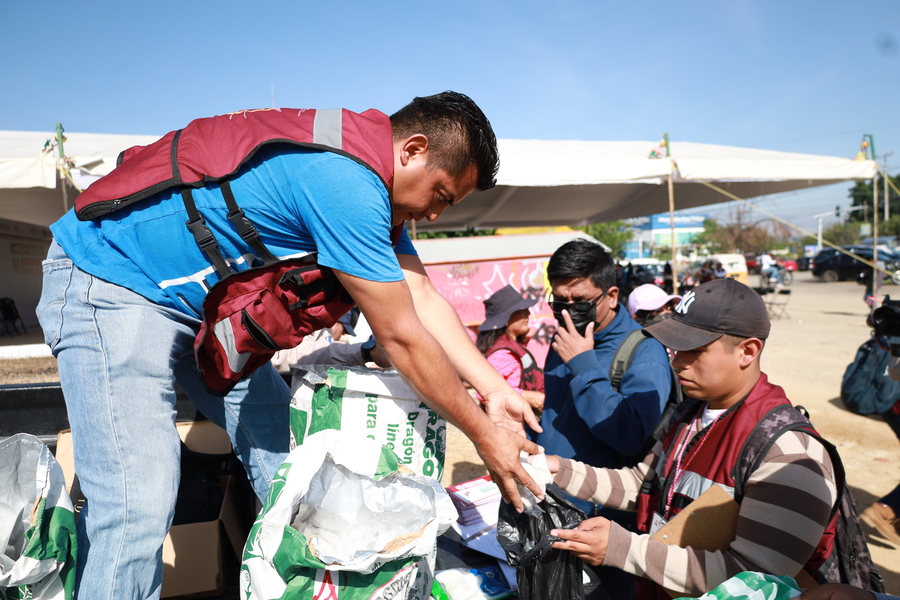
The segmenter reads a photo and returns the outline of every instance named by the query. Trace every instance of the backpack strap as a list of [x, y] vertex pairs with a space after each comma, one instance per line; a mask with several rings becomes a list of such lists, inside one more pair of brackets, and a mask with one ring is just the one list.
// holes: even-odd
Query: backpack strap
[[230, 180], [226, 179], [220, 183], [220, 190], [228, 207], [229, 211], [227, 218], [240, 236], [256, 253], [259, 258], [263, 260], [266, 265], [274, 263], [278, 260], [261, 241], [258, 231], [239, 206], [231, 189]]
[[835, 446], [823, 438], [813, 429], [805, 410], [802, 406], [795, 407], [789, 404], [774, 407], [761, 419], [750, 433], [741, 449], [732, 474], [734, 482], [734, 498], [739, 504], [743, 498], [745, 484], [750, 475], [758, 469], [768, 452], [780, 436], [789, 431], [800, 431], [819, 441], [823, 446], [831, 459], [837, 491], [837, 499], [832, 508], [829, 521], [840, 508], [845, 486], [845, 471], [839, 454]]
[[221, 280], [228, 276], [231, 272], [219, 249], [215, 236], [206, 224], [205, 220], [197, 208], [192, 196], [191, 188], [186, 187], [180, 192], [189, 218], [185, 223], [200, 250], [206, 255], [214, 267]]
[[[621, 343], [614, 356], [610, 365], [609, 378], [611, 386], [614, 391], [619, 392], [622, 379], [632, 362], [639, 346], [643, 341], [650, 338], [643, 334], [643, 330], [639, 329], [630, 332]], [[674, 415], [683, 400], [683, 392], [669, 361], [671, 380], [670, 393], [662, 413], [644, 447], [635, 457], [642, 459], [652, 448], [654, 444], [664, 438]]]
[[621, 343], [614, 356], [611, 362], [609, 373], [609, 380], [614, 391], [618, 392], [620, 388], [621, 382], [624, 374], [630, 366], [636, 352], [638, 346], [647, 338], [643, 333], [641, 329], [637, 329], [630, 332]]

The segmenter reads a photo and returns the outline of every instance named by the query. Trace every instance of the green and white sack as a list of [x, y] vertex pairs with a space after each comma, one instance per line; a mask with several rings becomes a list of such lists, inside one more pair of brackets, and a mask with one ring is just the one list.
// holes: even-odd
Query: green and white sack
[[46, 446], [37, 437], [27, 434], [18, 434], [0, 441], [0, 548], [4, 549], [0, 557], [0, 599], [69, 600], [73, 597], [75, 581], [76, 533], [73, 507], [66, 489], [63, 471]]
[[[732, 577], [698, 599], [701, 600], [788, 600], [800, 595], [801, 591], [795, 581], [790, 576], [778, 576], [757, 572], [745, 571]], [[688, 600], [686, 597], [677, 600]]]
[[306, 437], [322, 430], [337, 429], [361, 439], [373, 440], [390, 448], [413, 473], [441, 480], [445, 456], [446, 426], [443, 419], [426, 405], [397, 372], [337, 366], [303, 366], [308, 370], [303, 377], [294, 376], [290, 412], [291, 448], [303, 444]]
[[459, 516], [451, 500], [436, 479], [410, 474], [390, 448], [343, 431], [325, 430], [309, 435], [302, 445], [293, 450], [277, 472], [263, 508], [253, 525], [244, 550], [241, 571], [242, 595], [248, 600], [312, 600], [324, 597], [339, 600], [424, 600], [429, 597], [433, 577], [426, 557], [434, 552], [436, 539]]

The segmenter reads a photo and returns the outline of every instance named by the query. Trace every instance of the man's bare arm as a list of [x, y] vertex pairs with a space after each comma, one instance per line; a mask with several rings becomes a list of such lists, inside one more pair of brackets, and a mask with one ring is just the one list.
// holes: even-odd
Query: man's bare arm
[[516, 481], [522, 482], [536, 494], [540, 493], [538, 486], [522, 467], [519, 457], [521, 450], [533, 455], [539, 447], [522, 436], [496, 426], [467, 393], [441, 346], [419, 320], [406, 282], [372, 282], [335, 270], [337, 276], [364, 314], [377, 340], [385, 349], [394, 365], [427, 401], [430, 407], [465, 433], [472, 441], [505, 498], [521, 510], [521, 501], [516, 488]]
[[530, 406], [487, 361], [471, 340], [452, 305], [435, 289], [417, 256], [399, 254], [398, 259], [407, 279], [419, 319], [438, 341], [461, 377], [471, 385], [483, 397], [488, 414], [495, 423], [517, 432], [523, 432], [522, 423], [526, 423], [536, 432], [543, 431]]

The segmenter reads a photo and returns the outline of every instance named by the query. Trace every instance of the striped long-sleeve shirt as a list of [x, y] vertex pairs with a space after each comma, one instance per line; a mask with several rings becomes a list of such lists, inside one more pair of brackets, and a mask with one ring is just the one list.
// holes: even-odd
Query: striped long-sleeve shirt
[[[795, 576], [810, 557], [822, 536], [837, 496], [830, 456], [817, 439], [793, 430], [779, 437], [760, 466], [747, 480], [736, 526], [736, 537], [728, 549], [713, 552], [667, 545], [655, 540], [649, 535], [630, 532], [611, 522], [607, 551], [603, 563], [649, 579], [680, 595], [699, 596], [740, 572], [748, 570]], [[636, 467], [616, 470], [595, 468], [576, 461], [562, 458], [554, 481], [567, 492], [579, 498], [624, 510], [635, 510], [641, 484], [657, 467], [663, 454], [663, 444], [657, 443], [650, 454]]]

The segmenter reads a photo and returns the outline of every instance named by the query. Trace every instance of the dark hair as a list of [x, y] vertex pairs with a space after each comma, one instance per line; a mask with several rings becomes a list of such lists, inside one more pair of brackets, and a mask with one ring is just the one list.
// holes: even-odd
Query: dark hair
[[478, 176], [476, 187], [480, 190], [487, 190], [494, 187], [499, 166], [499, 156], [496, 137], [487, 118], [478, 106], [466, 95], [451, 91], [447, 91], [433, 96], [418, 97], [390, 116], [394, 140], [404, 139], [416, 134], [423, 134], [428, 138], [430, 157], [428, 168], [440, 168], [445, 170], [453, 177], [459, 177], [472, 163], [476, 165]]
[[549, 261], [547, 268], [547, 276], [552, 286], [555, 281], [567, 279], [578, 279], [590, 277], [592, 284], [604, 292], [615, 285], [616, 281], [615, 264], [611, 255], [603, 249], [601, 245], [585, 239], [576, 239], [564, 244], [554, 252]]
[[483, 355], [487, 355], [487, 352], [491, 349], [498, 339], [506, 334], [507, 330], [506, 326], [497, 329], [479, 332], [476, 342], [476, 346]]

